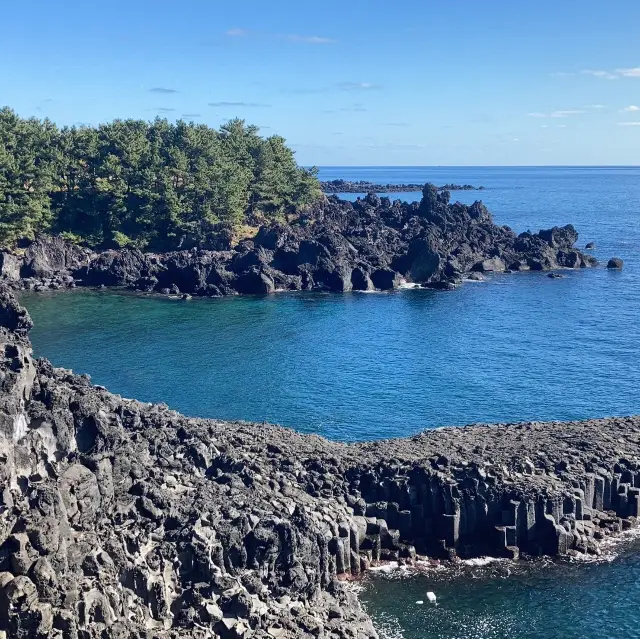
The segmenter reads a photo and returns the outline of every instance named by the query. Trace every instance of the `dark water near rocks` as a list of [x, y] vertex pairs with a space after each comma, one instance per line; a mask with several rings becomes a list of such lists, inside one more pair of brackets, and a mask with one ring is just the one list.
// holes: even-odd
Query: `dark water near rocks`
[[[374, 618], [381, 635], [386, 639], [629, 639], [640, 637], [638, 603], [640, 599], [640, 541], [634, 540], [622, 555], [609, 562], [514, 566], [508, 562], [495, 564], [484, 568], [466, 567], [453, 576], [435, 571], [419, 576], [402, 575], [397, 572], [367, 581], [361, 598]], [[437, 595], [437, 606], [430, 605], [425, 594], [431, 590]]]
[[[179, 301], [167, 299], [85, 291], [31, 295], [23, 297], [36, 323], [32, 336], [36, 354], [49, 357], [57, 365], [91, 373], [94, 381], [128, 397], [162, 402], [191, 415], [273, 421], [345, 441], [406, 435], [438, 425], [540, 419], [571, 419], [640, 412], [640, 286], [640, 168], [345, 168], [321, 169], [321, 178], [397, 182], [468, 183], [488, 189], [481, 192], [455, 192], [453, 198], [468, 203], [481, 196], [498, 221], [522, 232], [572, 222], [581, 234], [579, 244], [595, 241], [597, 258], [622, 257], [626, 267], [619, 273], [600, 268], [566, 273], [565, 279], [553, 280], [536, 273], [497, 276], [484, 283], [468, 283], [455, 292], [406, 291], [378, 294], [321, 295], [284, 293], [266, 298]], [[376, 580], [362, 593], [376, 619], [396, 637], [414, 638], [583, 637], [640, 637], [640, 598], [640, 562], [636, 550], [610, 565], [550, 568], [504, 579], [484, 576], [446, 580], [435, 587], [429, 576], [399, 581]], [[436, 608], [414, 605], [429, 590], [436, 590], [442, 604]]]

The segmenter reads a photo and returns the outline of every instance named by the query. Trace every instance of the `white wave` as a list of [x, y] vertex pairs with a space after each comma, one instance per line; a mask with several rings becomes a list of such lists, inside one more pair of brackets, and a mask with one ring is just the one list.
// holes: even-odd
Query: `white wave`
[[501, 562], [505, 562], [509, 561], [508, 559], [486, 556], [482, 557], [467, 559], [462, 561], [462, 564], [473, 567], [481, 567], [489, 565], [494, 563]]
[[604, 539], [598, 542], [598, 547], [602, 553], [598, 555], [582, 554], [571, 557], [571, 561], [575, 562], [592, 563], [610, 563], [618, 558], [618, 557], [625, 549], [629, 543], [640, 538], [640, 526], [604, 538]]
[[374, 572], [389, 573], [400, 568], [399, 563], [395, 561], [390, 562], [382, 565], [369, 567], [369, 572]]

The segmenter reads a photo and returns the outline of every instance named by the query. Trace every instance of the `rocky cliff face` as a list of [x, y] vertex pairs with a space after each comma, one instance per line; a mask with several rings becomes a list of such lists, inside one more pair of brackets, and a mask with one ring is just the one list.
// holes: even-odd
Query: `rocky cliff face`
[[372, 195], [353, 204], [331, 196], [293, 224], [276, 224], [261, 228], [252, 240], [246, 240], [227, 250], [189, 250], [157, 255], [126, 249], [96, 253], [69, 245], [60, 238], [40, 238], [30, 245], [23, 256], [4, 252], [0, 266], [0, 273], [8, 283], [29, 288], [56, 288], [81, 284], [95, 286], [127, 286], [133, 289], [166, 293], [214, 296], [232, 294], [265, 294], [280, 290], [314, 290], [337, 291], [392, 289], [407, 281], [431, 288], [454, 288], [470, 272], [540, 270], [591, 266], [597, 261], [573, 247], [579, 236], [572, 226], [518, 235], [506, 227], [496, 226], [483, 203], [477, 202], [470, 206], [450, 202], [450, 194], [427, 184], [421, 203], [407, 204]]
[[375, 561], [387, 560], [413, 561], [417, 553], [454, 560], [456, 556], [597, 553], [599, 540], [635, 524], [640, 503], [640, 417], [565, 423], [476, 426], [429, 431], [408, 439], [346, 445], [271, 425], [191, 419], [163, 407], [127, 400], [32, 355], [27, 333], [32, 322], [10, 293], [0, 288], [0, 636], [15, 638], [194, 637], [276, 637], [373, 638], [377, 634], [342, 578], [358, 575]]

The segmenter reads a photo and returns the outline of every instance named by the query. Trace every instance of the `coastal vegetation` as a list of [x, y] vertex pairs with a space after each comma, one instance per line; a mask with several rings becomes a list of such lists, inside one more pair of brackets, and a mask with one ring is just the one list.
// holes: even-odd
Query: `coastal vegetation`
[[315, 169], [305, 169], [296, 164], [293, 151], [281, 136], [260, 137], [258, 128], [235, 118], [216, 130], [205, 125], [157, 118], [151, 122], [136, 120], [118, 120], [95, 127], [83, 126], [59, 127], [47, 119], [20, 118], [11, 108], [0, 109], [0, 246], [10, 246], [20, 239], [31, 239], [40, 232], [58, 233], [93, 247], [133, 247], [152, 250], [165, 250], [206, 245], [208, 238], [223, 228], [238, 232], [243, 226], [278, 220], [316, 200], [321, 192]]

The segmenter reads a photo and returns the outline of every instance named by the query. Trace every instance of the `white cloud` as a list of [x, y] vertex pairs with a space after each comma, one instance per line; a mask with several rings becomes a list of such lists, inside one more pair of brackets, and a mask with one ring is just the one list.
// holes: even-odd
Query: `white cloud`
[[621, 109], [621, 112], [636, 112], [640, 111], [640, 107], [639, 107], [635, 105], [631, 105]]
[[549, 125], [545, 124], [544, 124], [539, 127], [545, 129], [549, 128]]
[[640, 67], [633, 67], [635, 68], [617, 69], [616, 72], [617, 74], [624, 77], [629, 77], [640, 78]]
[[295, 42], [311, 44], [327, 44], [336, 42], [335, 40], [325, 37], [314, 35], [309, 36], [296, 34], [277, 34], [252, 31], [240, 28], [233, 28], [226, 31], [225, 35], [229, 37], [260, 37], [275, 38], [291, 42]]
[[565, 124], [561, 124], [556, 126], [558, 127], [556, 128], [567, 128], [567, 125]]
[[569, 117], [573, 115], [583, 114], [585, 112], [582, 110], [558, 110], [548, 114], [539, 112], [533, 112], [526, 114], [530, 117], [539, 118], [564, 118]]
[[640, 121], [631, 121], [627, 122], [619, 122], [618, 125], [623, 126], [640, 126]]
[[303, 36], [295, 34], [287, 34], [287, 35], [278, 36], [292, 42], [299, 42], [313, 44], [328, 44], [333, 43], [336, 41], [330, 38], [315, 36]]
[[550, 116], [552, 118], [563, 118], [584, 113], [584, 111], [580, 110], [560, 110], [551, 113]]
[[342, 82], [337, 84], [338, 88], [348, 91], [357, 90], [367, 90], [378, 89], [381, 87], [379, 85], [368, 82]]
[[584, 75], [590, 75], [599, 78], [603, 79], [612, 80], [618, 79], [618, 74], [607, 71], [601, 70], [583, 70], [581, 73]]
[[605, 109], [606, 107], [605, 105], [599, 104], [592, 104], [594, 105], [590, 105], [588, 108], [592, 109], [597, 110]]
[[584, 75], [590, 75], [601, 79], [614, 80], [621, 78], [640, 78], [640, 67], [633, 67], [629, 68], [618, 68], [613, 71], [588, 69], [581, 72]]

